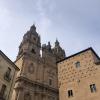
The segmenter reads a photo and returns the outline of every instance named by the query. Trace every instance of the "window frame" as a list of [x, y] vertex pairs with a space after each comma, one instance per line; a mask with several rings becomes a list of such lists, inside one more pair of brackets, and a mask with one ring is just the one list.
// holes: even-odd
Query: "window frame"
[[91, 93], [95, 93], [97, 91], [96, 86], [95, 84], [90, 84], [90, 87]]
[[3, 83], [0, 91], [0, 95], [3, 97], [5, 94], [7, 86], [4, 84]]
[[36, 54], [36, 52], [34, 48], [32, 48], [31, 53]]
[[12, 71], [10, 67], [8, 67], [8, 68], [4, 75], [4, 79], [8, 81], [12, 80], [11, 79], [11, 71]]
[[68, 98], [73, 97], [73, 90], [68, 90]]
[[49, 84], [51, 87], [52, 83], [52, 79], [49, 79]]
[[75, 64], [76, 69], [77, 68], [80, 68], [80, 62], [78, 60]]

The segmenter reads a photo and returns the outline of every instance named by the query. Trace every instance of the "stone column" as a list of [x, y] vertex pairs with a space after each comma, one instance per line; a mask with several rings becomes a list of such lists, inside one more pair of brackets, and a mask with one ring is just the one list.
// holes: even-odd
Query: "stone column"
[[23, 89], [19, 89], [17, 99], [15, 100], [24, 100]]
[[39, 95], [39, 100], [42, 100], [42, 96], [40, 92]]
[[35, 93], [35, 100], [38, 100], [38, 95], [39, 94]]
[[48, 96], [47, 94], [45, 100], [48, 100]]
[[[14, 97], [15, 99], [14, 100], [17, 100], [17, 97], [18, 97], [18, 89], [15, 90], [15, 97]], [[13, 100], [13, 99], [12, 99]]]
[[32, 96], [32, 100], [35, 100], [35, 92], [33, 92]]
[[14, 89], [13, 92], [11, 99], [12, 100], [17, 100], [18, 93], [18, 89]]

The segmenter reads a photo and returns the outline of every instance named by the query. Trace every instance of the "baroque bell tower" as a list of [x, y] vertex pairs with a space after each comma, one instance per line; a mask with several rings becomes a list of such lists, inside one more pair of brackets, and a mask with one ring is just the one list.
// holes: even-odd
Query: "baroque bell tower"
[[[15, 64], [19, 67], [20, 71], [18, 73], [13, 94], [12, 100], [59, 100], [58, 83], [58, 70], [56, 62], [59, 60], [63, 59], [65, 57], [65, 53], [63, 49], [60, 46], [58, 41], [55, 42], [55, 46], [53, 49], [50, 43], [49, 41], [47, 46], [45, 43], [41, 48], [41, 42], [39, 34], [36, 32], [36, 28], [34, 24], [33, 26], [31, 26], [30, 30], [26, 32], [26, 33], [23, 37], [23, 39], [19, 47], [19, 50], [18, 55], [16, 59]], [[40, 50], [42, 50], [42, 56], [40, 56]]]
[[56, 38], [55, 47], [53, 49], [53, 54], [55, 55], [56, 59], [57, 62], [65, 58], [66, 56], [64, 49], [62, 49], [58, 40]]
[[[18, 73], [16, 82], [15, 87], [15, 89], [13, 93], [15, 96], [12, 97], [12, 100], [38, 100], [37, 98], [40, 96], [36, 95], [37, 88], [39, 88], [39, 84], [37, 82], [41, 81], [40, 78], [39, 69], [38, 71], [39, 67], [41, 70], [42, 66], [42, 63], [40, 53], [41, 45], [40, 41], [40, 37], [38, 33], [36, 32], [36, 28], [34, 24], [33, 26], [31, 26], [30, 30], [26, 32], [26, 33], [23, 37], [23, 39], [19, 47], [19, 50], [17, 58], [15, 62], [15, 63], [20, 69], [19, 73]], [[41, 79], [43, 79], [43, 75], [41, 73]]]
[[36, 31], [36, 28], [34, 24], [33, 26], [31, 26], [30, 30], [24, 35], [23, 40], [19, 47], [19, 52], [17, 58], [17, 59], [25, 53], [32, 54], [34, 56], [38, 57], [39, 59], [40, 55], [40, 47], [41, 49], [40, 37]]

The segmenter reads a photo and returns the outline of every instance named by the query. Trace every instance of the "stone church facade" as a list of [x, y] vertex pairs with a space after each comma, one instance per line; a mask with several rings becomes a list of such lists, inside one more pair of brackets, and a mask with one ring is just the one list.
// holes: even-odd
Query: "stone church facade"
[[[59, 43], [58, 40], [56, 40], [54, 48], [51, 48], [51, 45], [49, 41], [48, 44], [49, 45], [43, 44], [41, 47], [41, 40], [39, 35], [36, 31], [36, 28], [34, 24], [33, 26], [31, 26], [30, 30], [26, 32], [26, 33], [23, 37], [23, 39], [19, 47], [19, 52], [17, 57], [15, 63], [19, 68], [20, 70], [18, 73], [14, 89], [12, 96], [12, 100], [59, 100], [58, 83], [58, 75], [57, 62], [65, 58], [65, 51], [61, 48]], [[40, 51], [42, 51], [42, 55], [41, 57]]]

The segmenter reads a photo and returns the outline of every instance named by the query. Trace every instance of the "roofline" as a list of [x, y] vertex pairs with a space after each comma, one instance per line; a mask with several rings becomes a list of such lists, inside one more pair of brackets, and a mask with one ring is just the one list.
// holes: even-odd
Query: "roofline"
[[96, 53], [92, 47], [90, 47], [86, 49], [74, 54], [63, 59], [57, 62], [58, 63], [59, 63], [70, 58], [80, 54], [89, 50], [90, 50], [95, 54], [98, 59], [100, 59], [100, 58], [97, 53]]
[[14, 61], [15, 64], [24, 54], [21, 55], [21, 56]]
[[13, 65], [15, 69], [19, 71], [20, 69], [14, 64], [15, 63], [11, 61], [0, 49], [0, 54], [9, 62]]
[[[29, 79], [25, 77], [21, 76], [16, 78], [16, 82], [20, 80], [23, 80], [31, 83], [31, 84], [35, 83], [33, 84], [37, 84], [41, 86], [41, 85], [45, 85], [43, 86], [48, 87], [48, 85], [44, 84], [38, 82], [32, 81]], [[49, 87], [49, 89], [51, 89], [57, 92], [58, 93], [59, 92], [58, 89], [53, 88]]]

